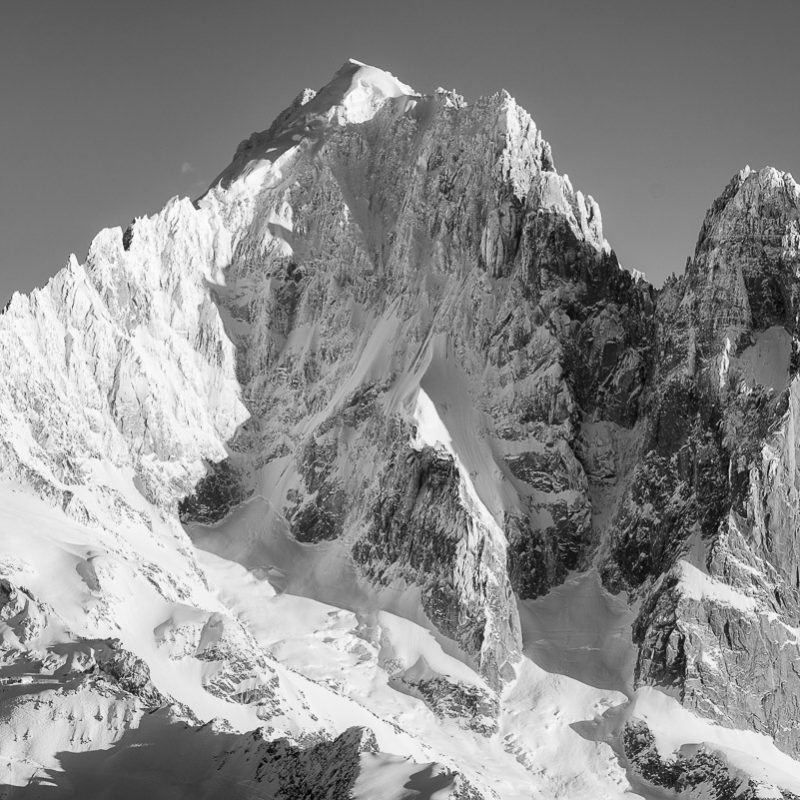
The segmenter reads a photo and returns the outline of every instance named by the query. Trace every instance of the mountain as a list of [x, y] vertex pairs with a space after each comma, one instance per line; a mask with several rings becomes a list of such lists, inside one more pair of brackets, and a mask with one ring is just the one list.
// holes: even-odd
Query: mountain
[[197, 202], [174, 198], [157, 215], [98, 234], [83, 265], [74, 258], [42, 289], [13, 297], [0, 319], [0, 795], [10, 798], [115, 797], [411, 798], [480, 800], [525, 798], [800, 797], [800, 550], [797, 543], [798, 277], [800, 273], [800, 189], [790, 176], [771, 169], [740, 171], [709, 211], [685, 274], [658, 290], [621, 266], [603, 235], [599, 207], [555, 170], [552, 153], [532, 119], [505, 91], [470, 104], [450, 90], [422, 96], [384, 71], [350, 60], [317, 92], [305, 89], [270, 127], [240, 143], [231, 163]]

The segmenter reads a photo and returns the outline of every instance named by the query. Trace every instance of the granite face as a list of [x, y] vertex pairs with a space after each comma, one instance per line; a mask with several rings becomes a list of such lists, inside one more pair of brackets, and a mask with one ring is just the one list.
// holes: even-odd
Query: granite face
[[685, 705], [728, 725], [766, 732], [786, 751], [798, 755], [798, 676], [794, 665], [798, 656], [798, 583], [795, 452], [797, 268], [800, 263], [800, 191], [789, 176], [767, 169], [739, 173], [707, 213], [694, 257], [682, 278], [669, 282], [659, 294], [656, 315], [656, 367], [648, 399], [648, 424], [641, 458], [617, 514], [618, 532], [611, 539], [606, 571], [610, 583], [638, 587], [644, 602], [633, 633], [639, 648], [637, 682], [673, 688]]

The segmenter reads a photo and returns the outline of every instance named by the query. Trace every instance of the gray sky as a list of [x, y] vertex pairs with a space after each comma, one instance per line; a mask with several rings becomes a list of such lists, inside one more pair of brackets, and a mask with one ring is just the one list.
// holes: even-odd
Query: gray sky
[[682, 272], [707, 208], [737, 169], [769, 164], [800, 176], [800, 3], [795, 0], [661, 0], [518, 0], [395, 0], [331, 0], [270, 2], [147, 0], [138, 3], [94, 0], [30, 0], [5, 4], [0, 32], [0, 303], [16, 289], [26, 291], [45, 282], [74, 251], [82, 261], [93, 236], [102, 227], [127, 224], [134, 216], [155, 213], [172, 194], [195, 195], [228, 163], [239, 141], [267, 124], [303, 87], [321, 87], [348, 56], [382, 67], [422, 92], [454, 87], [469, 100], [506, 87], [531, 114], [552, 145], [557, 168], [600, 203], [607, 237], [625, 265], [642, 270], [658, 285], [671, 272]]

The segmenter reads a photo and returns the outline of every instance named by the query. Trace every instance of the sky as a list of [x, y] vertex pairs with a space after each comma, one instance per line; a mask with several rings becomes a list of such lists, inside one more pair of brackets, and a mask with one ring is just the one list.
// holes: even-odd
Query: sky
[[606, 236], [625, 267], [640, 269], [658, 286], [672, 272], [680, 274], [693, 249], [705, 211], [738, 169], [769, 165], [800, 175], [800, 69], [800, 3], [795, 0], [661, 0], [446, 0], [245, 2], [241, 0], [145, 0], [135, 3], [112, 0], [30, 0], [5, 5], [0, 33], [0, 301], [44, 283], [75, 253], [82, 261], [97, 230], [157, 212], [172, 195], [197, 196], [229, 162], [239, 141], [266, 127], [303, 87], [322, 87], [348, 56], [388, 70], [421, 93], [452, 87], [469, 100], [505, 88], [528, 110], [551, 145], [557, 169], [600, 204]]

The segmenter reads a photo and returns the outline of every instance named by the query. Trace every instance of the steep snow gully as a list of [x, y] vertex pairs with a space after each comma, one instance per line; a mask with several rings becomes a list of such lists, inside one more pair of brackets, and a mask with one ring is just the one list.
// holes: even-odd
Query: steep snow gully
[[738, 173], [710, 208], [685, 274], [657, 290], [621, 266], [604, 238], [599, 207], [561, 175], [534, 121], [505, 91], [469, 104], [452, 90], [423, 96], [380, 69], [349, 60], [320, 91], [304, 90], [268, 129], [240, 143], [231, 163], [197, 202], [174, 198], [157, 214], [98, 234], [83, 265], [74, 258], [42, 289], [13, 297], [0, 319], [0, 792], [4, 798], [324, 798], [461, 800], [800, 797], [800, 563], [798, 323], [800, 316], [800, 186], [772, 168]]

